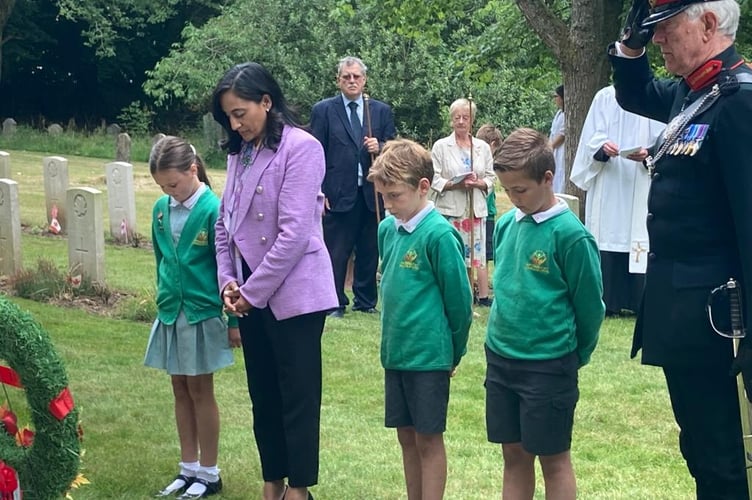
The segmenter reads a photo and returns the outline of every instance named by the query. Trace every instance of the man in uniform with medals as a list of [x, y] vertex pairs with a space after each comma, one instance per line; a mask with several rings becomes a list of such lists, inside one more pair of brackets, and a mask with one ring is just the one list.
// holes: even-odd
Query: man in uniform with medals
[[[621, 40], [609, 46], [617, 100], [624, 109], [668, 124], [646, 163], [651, 175], [647, 220], [650, 247], [644, 293], [635, 328], [632, 355], [642, 348], [642, 363], [662, 367], [680, 434], [680, 449], [696, 482], [697, 499], [749, 499], [743, 443], [731, 341], [714, 333], [704, 309], [711, 291], [733, 277], [742, 288], [742, 317], [752, 317], [752, 195], [752, 164], [748, 150], [752, 141], [752, 73], [733, 46], [739, 18], [739, 7], [735, 0], [643, 0], [634, 0]], [[667, 70], [679, 78], [658, 80], [652, 75], [644, 48], [650, 40], [660, 47]]]

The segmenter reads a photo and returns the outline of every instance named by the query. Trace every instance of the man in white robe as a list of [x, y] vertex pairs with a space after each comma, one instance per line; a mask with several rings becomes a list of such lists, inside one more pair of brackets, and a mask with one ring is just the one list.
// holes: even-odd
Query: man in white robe
[[571, 182], [587, 193], [585, 223], [599, 245], [604, 284], [604, 300], [608, 315], [617, 315], [623, 310], [637, 311], [641, 298], [648, 253], [648, 238], [646, 226], [647, 198], [650, 181], [648, 171], [642, 164], [665, 124], [624, 111], [617, 103], [613, 86], [609, 86], [596, 93], [584, 123], [570, 178]]
[[566, 188], [565, 161], [565, 151], [564, 147], [565, 133], [564, 96], [564, 89], [563, 85], [559, 85], [555, 90], [553, 97], [557, 107], [557, 111], [552, 121], [549, 137], [550, 143], [554, 153], [555, 169], [553, 184], [553, 189], [555, 193], [564, 193]]

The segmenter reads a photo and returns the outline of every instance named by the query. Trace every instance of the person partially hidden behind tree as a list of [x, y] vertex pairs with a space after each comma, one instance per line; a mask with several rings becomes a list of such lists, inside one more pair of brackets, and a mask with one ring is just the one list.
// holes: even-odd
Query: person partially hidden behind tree
[[[617, 101], [624, 109], [668, 124], [654, 155], [645, 161], [652, 178], [648, 200], [647, 226], [650, 246], [644, 294], [634, 333], [632, 356], [642, 349], [642, 363], [663, 367], [675, 419], [680, 428], [680, 450], [695, 481], [698, 499], [749, 499], [736, 381], [732, 375], [732, 341], [715, 334], [705, 309], [709, 293], [732, 277], [742, 286], [743, 317], [752, 318], [752, 197], [749, 193], [752, 179], [749, 150], [752, 139], [752, 72], [733, 46], [741, 9], [735, 0], [657, 0], [651, 7], [646, 0], [634, 0], [622, 39], [610, 45], [608, 50], [613, 69]], [[668, 72], [680, 77], [676, 79], [655, 79], [643, 47], [651, 40], [660, 47]], [[742, 343], [743, 352], [751, 348]]]

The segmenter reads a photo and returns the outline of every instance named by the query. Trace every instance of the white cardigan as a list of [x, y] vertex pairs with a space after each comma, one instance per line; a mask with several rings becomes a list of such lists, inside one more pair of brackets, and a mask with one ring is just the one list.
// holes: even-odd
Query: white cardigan
[[[464, 214], [469, 198], [469, 191], [461, 189], [453, 190], [444, 190], [451, 177], [464, 173], [463, 156], [460, 148], [457, 144], [454, 132], [452, 134], [435, 142], [431, 152], [433, 162], [434, 174], [432, 189], [434, 193], [434, 201], [436, 208], [442, 215], [458, 217]], [[489, 190], [493, 189], [495, 178], [492, 155], [490, 147], [487, 143], [473, 136], [473, 170], [479, 178], [484, 180], [487, 186], [485, 190], [474, 188], [473, 193], [473, 210], [475, 217], [484, 217], [488, 215], [486, 198]]]

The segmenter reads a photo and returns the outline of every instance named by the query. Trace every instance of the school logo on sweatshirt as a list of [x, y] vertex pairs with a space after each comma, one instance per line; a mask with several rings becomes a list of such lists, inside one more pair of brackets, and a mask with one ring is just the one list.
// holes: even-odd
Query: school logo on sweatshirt
[[549, 268], [547, 264], [547, 256], [545, 252], [541, 250], [537, 250], [532, 253], [529, 259], [529, 261], [526, 265], [526, 269], [533, 271], [547, 274], [549, 272]]
[[208, 244], [209, 237], [208, 232], [206, 229], [202, 229], [197, 235], [193, 242], [194, 245], [201, 246], [207, 246]]
[[415, 270], [419, 269], [417, 262], [418, 255], [415, 250], [411, 249], [406, 252], [403, 257], [399, 267]]

